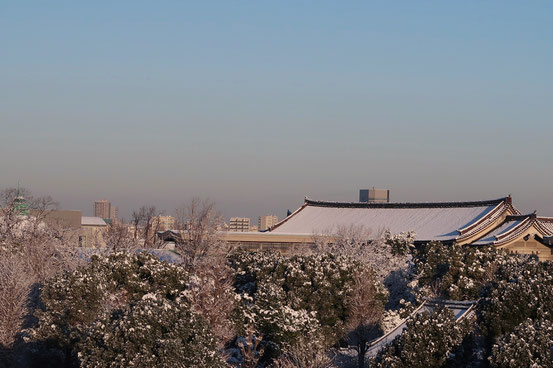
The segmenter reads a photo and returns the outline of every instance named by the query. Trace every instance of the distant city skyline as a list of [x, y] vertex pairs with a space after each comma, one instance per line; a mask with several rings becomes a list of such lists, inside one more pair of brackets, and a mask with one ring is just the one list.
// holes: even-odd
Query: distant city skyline
[[120, 208], [118, 216], [129, 220], [133, 209], [152, 204], [167, 214], [193, 197], [210, 198], [225, 217], [248, 217], [254, 221], [268, 212], [282, 218], [302, 205], [304, 196], [322, 200], [357, 201], [359, 188], [389, 188], [392, 202], [447, 201], [493, 199], [512, 194], [518, 210], [553, 216], [553, 169], [551, 147], [553, 132], [553, 2], [472, 2], [402, 1], [388, 3], [322, 1], [314, 2], [297, 1], [263, 2], [83, 2], [3, 2], [0, 6], [0, 39], [6, 51], [0, 59], [0, 188], [15, 187], [19, 181], [36, 195], [50, 194], [65, 209], [82, 210], [84, 215], [93, 215], [92, 202], [105, 197]]
[[[281, 211], [282, 213], [268, 209], [263, 211], [249, 210], [236, 211], [240, 206], [236, 205], [228, 207], [222, 206], [215, 201], [216, 208], [223, 216], [225, 222], [229, 223], [231, 217], [244, 217], [255, 220], [267, 216], [259, 214], [272, 212], [281, 220], [285, 218], [287, 210], [294, 211], [303, 205], [305, 197], [312, 199], [342, 202], [359, 202], [359, 190], [353, 190], [349, 193], [334, 193], [333, 197], [318, 196], [299, 196], [295, 205], [290, 201], [291, 206]], [[511, 193], [483, 196], [468, 197], [464, 198], [453, 194], [449, 197], [439, 196], [426, 196], [423, 198], [406, 198], [404, 194], [397, 198], [393, 194], [390, 190], [390, 202], [394, 203], [403, 202], [440, 202], [459, 201], [488, 200], [501, 198], [509, 195], [513, 195], [513, 203], [515, 207], [525, 214], [537, 210], [538, 214], [542, 216], [549, 216], [553, 217], [553, 207], [540, 206], [546, 210], [537, 209], [540, 207], [533, 207], [520, 201], [518, 196]], [[117, 216], [128, 222], [131, 220], [131, 213], [144, 205], [154, 205], [161, 217], [173, 216], [177, 207], [182, 207], [181, 205], [186, 205], [193, 197], [187, 199], [182, 201], [174, 201], [157, 197], [159, 202], [137, 202], [124, 208], [124, 216]], [[53, 199], [60, 204], [60, 209], [69, 210], [77, 210], [82, 211], [83, 216], [95, 216], [94, 208], [89, 210], [90, 203], [82, 207], [74, 206], [67, 206], [65, 202], [53, 196]], [[53, 194], [40, 191], [36, 192], [33, 188], [22, 185], [26, 190], [30, 190], [33, 196], [51, 195]], [[251, 216], [236, 216], [247, 212], [251, 212]], [[8, 185], [1, 188], [2, 189], [13, 187]], [[538, 199], [537, 204], [545, 203]], [[257, 208], [265, 208], [258, 205]], [[444, 189], [443, 193], [448, 194]], [[100, 201], [92, 201], [95, 203]], [[546, 211], [549, 207], [550, 211]]]

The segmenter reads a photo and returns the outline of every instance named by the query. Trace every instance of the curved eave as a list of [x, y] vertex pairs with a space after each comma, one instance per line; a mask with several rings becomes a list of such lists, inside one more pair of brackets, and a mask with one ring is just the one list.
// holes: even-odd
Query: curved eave
[[[488, 244], [501, 247], [506, 245], [529, 234], [539, 235], [542, 238], [553, 235], [553, 219], [548, 219], [538, 218], [534, 213], [529, 215], [509, 216], [507, 220], [512, 221], [516, 220], [521, 221], [518, 225], [506, 232], [495, 236], [495, 240]], [[552, 223], [551, 227], [546, 224]]]
[[528, 217], [517, 225], [508, 231], [504, 233], [496, 235], [493, 244], [497, 246], [500, 246], [510, 242], [515, 239], [524, 235], [525, 232], [532, 227], [533, 223], [532, 218]]
[[456, 240], [459, 243], [469, 243], [484, 236], [501, 223], [510, 215], [519, 215], [520, 211], [513, 206], [511, 202], [511, 198], [507, 197], [488, 213], [477, 221], [465, 227], [458, 230], [460, 234]]
[[541, 232], [544, 237], [548, 237], [553, 236], [553, 218], [539, 217], [537, 217], [535, 223], [536, 221], [536, 228]]

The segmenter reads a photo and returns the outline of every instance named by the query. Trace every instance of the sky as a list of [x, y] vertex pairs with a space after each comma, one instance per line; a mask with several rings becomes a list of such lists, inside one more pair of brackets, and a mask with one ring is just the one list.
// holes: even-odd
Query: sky
[[107, 198], [117, 205], [123, 218], [142, 205], [154, 205], [168, 214], [193, 197], [210, 198], [225, 216], [248, 216], [255, 222], [259, 215], [275, 214], [282, 218], [288, 209], [296, 210], [306, 196], [318, 200], [357, 201], [359, 188], [379, 187], [391, 189], [391, 201], [444, 201], [493, 199], [511, 194], [519, 210], [553, 216], [553, 2], [549, 1], [297, 1], [0, 1], [0, 9], [0, 188], [15, 187], [19, 181], [36, 195], [50, 194], [65, 209], [78, 209], [91, 216], [94, 199]]

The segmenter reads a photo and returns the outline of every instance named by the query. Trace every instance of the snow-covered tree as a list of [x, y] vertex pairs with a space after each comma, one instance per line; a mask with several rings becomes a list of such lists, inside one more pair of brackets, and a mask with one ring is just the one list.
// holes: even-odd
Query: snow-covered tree
[[370, 367], [391, 368], [409, 367], [414, 368], [441, 367], [445, 365], [453, 350], [462, 343], [464, 338], [472, 328], [467, 320], [457, 324], [453, 313], [447, 309], [437, 309], [431, 314], [425, 313], [417, 315], [412, 319], [408, 321], [405, 330], [388, 345], [382, 349], [370, 363]]
[[234, 286], [234, 272], [226, 263], [226, 259], [219, 257], [211, 257], [206, 261], [201, 262], [201, 267], [195, 267], [190, 273], [188, 281], [186, 294], [190, 301], [194, 312], [204, 317], [210, 327], [212, 332], [216, 337], [218, 343], [218, 347], [222, 348], [229, 340], [233, 338], [236, 332], [235, 324], [232, 321], [240, 301], [240, 297], [235, 293]]
[[188, 282], [188, 274], [182, 267], [159, 260], [156, 256], [148, 253], [129, 254], [120, 252], [105, 256], [93, 256], [89, 263], [71, 272], [67, 272], [46, 282], [42, 290], [41, 297], [43, 308], [35, 313], [38, 323], [37, 327], [28, 331], [28, 341], [47, 344], [44, 351], [57, 351], [61, 364], [76, 364], [76, 355], [79, 345], [87, 335], [91, 325], [98, 320], [106, 313], [119, 313], [129, 306], [139, 302], [144, 295], [151, 293], [162, 296], [169, 300], [173, 300], [182, 292], [186, 290]]
[[201, 263], [208, 257], [217, 256], [227, 256], [231, 248], [221, 237], [218, 228], [223, 221], [221, 215], [216, 209], [214, 203], [208, 200], [201, 200], [195, 197], [188, 204], [183, 205], [176, 209], [176, 226], [181, 235], [177, 240], [176, 249], [179, 254], [183, 259], [184, 265], [188, 268], [201, 267]]
[[157, 232], [160, 228], [160, 222], [155, 220], [160, 213], [159, 213], [155, 206], [142, 206], [137, 210], [133, 210], [131, 217], [131, 222], [134, 228], [133, 239], [135, 243], [140, 244], [141, 248], [152, 248], [157, 246], [158, 239], [156, 235]]
[[326, 253], [348, 257], [368, 266], [374, 270], [379, 281], [384, 284], [389, 293], [388, 309], [400, 309], [400, 300], [416, 302], [410, 286], [415, 278], [411, 261], [411, 254], [414, 248], [415, 232], [405, 232], [398, 234], [392, 234], [389, 230], [375, 232], [366, 227], [353, 225], [348, 227], [340, 225], [337, 229], [325, 231], [321, 234], [314, 234], [315, 249], [317, 254]]
[[553, 367], [553, 323], [551, 320], [539, 319], [534, 320], [528, 319], [519, 325], [511, 332], [501, 337], [493, 347], [492, 354], [489, 360], [492, 367], [513, 368], [540, 367]]
[[[103, 243], [105, 244], [106, 251], [127, 251], [129, 252], [136, 251], [144, 246], [144, 240], [139, 238], [135, 238], [134, 233], [128, 229], [126, 225], [117, 221], [115, 221], [108, 226], [102, 236]], [[102, 244], [98, 244], [98, 247], [102, 247]]]
[[172, 300], [161, 294], [149, 293], [142, 296], [141, 300], [128, 306], [121, 311], [106, 313], [89, 328], [83, 342], [79, 344], [78, 357], [83, 368], [134, 367], [140, 368], [159, 367], [189, 367], [208, 368], [225, 367], [224, 363], [217, 351], [215, 339], [208, 324], [199, 316], [191, 312], [190, 305], [184, 292]]
[[225, 345], [235, 334], [235, 325], [230, 321], [238, 304], [239, 298], [234, 291], [234, 272], [227, 263], [227, 257], [231, 249], [228, 243], [224, 241], [218, 231], [218, 227], [222, 222], [222, 217], [212, 201], [195, 198], [188, 203], [177, 208], [176, 229], [180, 231], [180, 235], [177, 239], [176, 250], [183, 260], [182, 266], [191, 274], [187, 287], [193, 310], [202, 315], [208, 322], [217, 339], [219, 347]]
[[443, 244], [439, 242], [430, 242], [417, 251], [414, 261], [418, 276], [418, 284], [423, 288], [423, 292], [434, 296], [457, 300], [470, 300], [477, 299], [483, 286], [494, 279], [498, 266], [507, 255], [503, 252], [492, 247], [480, 248], [463, 246], [456, 244]]
[[35, 291], [41, 282], [65, 270], [73, 269], [80, 261], [73, 243], [75, 236], [74, 231], [51, 221], [46, 222], [47, 218], [57, 205], [50, 197], [33, 197], [28, 190], [12, 188], [0, 191], [0, 344], [11, 348], [16, 341], [16, 336], [21, 332], [25, 316], [31, 313], [38, 302]]
[[317, 254], [326, 253], [342, 256], [347, 256], [372, 267], [383, 282], [391, 272], [407, 267], [410, 257], [409, 252], [413, 247], [415, 237], [415, 233], [411, 232], [397, 234], [393, 234], [389, 231], [383, 231], [376, 233], [370, 229], [363, 226], [358, 226], [352, 225], [348, 227], [344, 226], [340, 226], [334, 231], [326, 231], [322, 234], [313, 234], [316, 252]]
[[346, 323], [346, 339], [351, 346], [356, 350], [358, 357], [358, 368], [365, 368], [365, 356], [369, 346], [369, 342], [380, 335], [380, 324], [384, 311], [384, 307], [387, 301], [387, 294], [380, 283], [375, 283], [376, 277], [371, 269], [367, 269], [355, 274], [353, 280], [353, 287], [347, 298], [348, 316]]
[[553, 320], [553, 262], [540, 262], [535, 260], [514, 259], [505, 262], [498, 272], [498, 281], [491, 284], [485, 289], [484, 298], [479, 302], [480, 318], [480, 327], [486, 336], [493, 338], [509, 333], [517, 326], [529, 318], [535, 320], [542, 318]]
[[391, 231], [387, 230], [384, 233], [382, 240], [385, 244], [389, 246], [393, 255], [400, 256], [404, 256], [411, 252], [414, 248], [414, 242], [416, 237], [416, 233], [411, 231], [409, 232], [402, 232], [398, 234], [393, 234]]
[[[348, 327], [353, 328], [378, 319], [384, 305], [385, 295], [383, 288], [374, 275], [366, 266], [345, 256], [326, 254], [303, 256], [284, 257], [272, 252], [240, 253], [231, 258], [232, 267], [236, 270], [236, 287], [243, 299], [243, 319], [245, 325], [254, 326], [257, 332], [263, 335], [265, 344], [269, 347], [272, 342], [281, 353], [295, 344], [300, 338], [316, 332], [321, 334], [327, 348], [343, 337]], [[366, 309], [374, 305], [376, 313], [361, 318], [361, 299], [355, 296], [364, 295], [363, 301], [368, 303], [362, 307]], [[362, 289], [356, 289], [355, 276], [365, 275], [362, 280]]]
[[301, 337], [295, 344], [287, 349], [280, 357], [276, 359], [272, 366], [275, 368], [335, 368], [336, 366], [328, 352], [326, 346], [323, 336], [315, 334]]

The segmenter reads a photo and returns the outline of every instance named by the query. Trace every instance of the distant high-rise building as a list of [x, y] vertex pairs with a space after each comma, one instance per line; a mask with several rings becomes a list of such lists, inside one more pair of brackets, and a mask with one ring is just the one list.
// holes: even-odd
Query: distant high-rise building
[[266, 215], [264, 216], [260, 216], [258, 221], [258, 225], [259, 231], [263, 231], [268, 229], [277, 224], [278, 222], [278, 216], [274, 215]]
[[250, 220], [249, 218], [239, 217], [232, 217], [231, 219], [230, 217], [230, 222], [229, 231], [236, 232], [246, 232], [250, 230]]
[[111, 203], [108, 201], [104, 199], [100, 200], [98, 200], [94, 202], [94, 215], [95, 217], [99, 217], [103, 219], [110, 219], [111, 213]]
[[359, 193], [359, 202], [372, 203], [389, 203], [390, 199], [390, 191], [386, 189], [375, 189], [374, 187], [371, 189], [361, 189]]
[[110, 219], [115, 220], [118, 218], [118, 207], [110, 204]]

